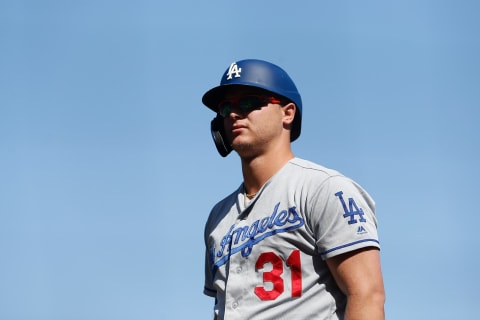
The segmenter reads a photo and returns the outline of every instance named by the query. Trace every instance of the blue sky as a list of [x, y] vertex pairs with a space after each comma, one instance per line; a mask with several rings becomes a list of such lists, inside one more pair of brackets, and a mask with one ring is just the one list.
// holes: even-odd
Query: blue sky
[[293, 144], [294, 154], [340, 171], [362, 184], [376, 200], [387, 298], [387, 319], [474, 319], [480, 262], [475, 257], [479, 242], [475, 234], [480, 221], [477, 205], [479, 172], [480, 37], [479, 4], [474, 0], [338, 1], [158, 1], [136, 0], [39, 1], [1, 0], [0, 7], [0, 316], [2, 320], [211, 319], [213, 301], [203, 295], [203, 227], [211, 206], [242, 182], [237, 154], [224, 159], [218, 156], [210, 137], [209, 124], [214, 115], [200, 103], [202, 94], [220, 81], [221, 74], [233, 60], [263, 58], [284, 67], [296, 83], [303, 98], [304, 118], [301, 137]]

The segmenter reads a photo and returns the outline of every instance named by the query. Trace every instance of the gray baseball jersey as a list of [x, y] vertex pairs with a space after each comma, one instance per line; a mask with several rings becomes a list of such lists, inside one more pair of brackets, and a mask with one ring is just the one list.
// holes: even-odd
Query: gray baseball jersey
[[325, 259], [347, 252], [369, 246], [379, 247], [373, 200], [358, 184], [337, 172], [305, 160], [293, 158], [266, 183], [252, 200], [248, 202], [244, 195], [243, 185], [213, 208], [205, 226], [206, 259], [204, 293], [215, 298], [215, 312], [220, 319], [343, 319], [346, 298], [337, 286], [326, 264]]

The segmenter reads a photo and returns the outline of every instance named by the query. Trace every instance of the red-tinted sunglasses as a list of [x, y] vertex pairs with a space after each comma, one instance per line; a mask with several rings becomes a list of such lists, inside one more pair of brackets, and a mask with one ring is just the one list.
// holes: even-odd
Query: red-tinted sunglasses
[[225, 118], [229, 116], [232, 112], [232, 108], [236, 105], [242, 114], [246, 114], [254, 110], [260, 109], [270, 103], [275, 104], [281, 104], [281, 101], [276, 98], [272, 97], [268, 97], [255, 95], [247, 95], [249, 96], [244, 96], [236, 100], [225, 100], [219, 103], [218, 108], [218, 112], [221, 116]]

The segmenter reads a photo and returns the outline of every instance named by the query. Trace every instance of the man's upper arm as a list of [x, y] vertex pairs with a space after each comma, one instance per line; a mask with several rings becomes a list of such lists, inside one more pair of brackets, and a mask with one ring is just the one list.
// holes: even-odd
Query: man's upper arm
[[347, 297], [347, 315], [358, 315], [350, 317], [357, 319], [384, 319], [384, 304], [385, 296], [383, 278], [381, 270], [380, 257], [378, 248], [372, 247], [367, 247], [333, 257], [326, 260], [327, 264], [337, 283], [337, 284]]

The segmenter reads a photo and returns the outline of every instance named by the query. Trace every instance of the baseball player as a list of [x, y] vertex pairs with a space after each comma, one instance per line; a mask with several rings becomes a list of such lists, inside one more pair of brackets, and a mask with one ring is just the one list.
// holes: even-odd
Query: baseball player
[[205, 225], [205, 294], [215, 298], [214, 313], [216, 319], [296, 319], [384, 319], [384, 305], [385, 295], [380, 263], [377, 224], [373, 200], [361, 186], [338, 172], [294, 156], [291, 149], [291, 142], [297, 139], [301, 133], [302, 101], [294, 83], [283, 69], [267, 61], [249, 59], [232, 63], [222, 76], [220, 84], [204, 94], [202, 102], [217, 114], [211, 123], [212, 136], [219, 153], [225, 158], [233, 149], [240, 157], [243, 181], [237, 189], [214, 206]]

